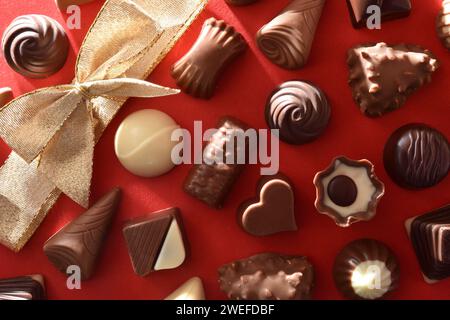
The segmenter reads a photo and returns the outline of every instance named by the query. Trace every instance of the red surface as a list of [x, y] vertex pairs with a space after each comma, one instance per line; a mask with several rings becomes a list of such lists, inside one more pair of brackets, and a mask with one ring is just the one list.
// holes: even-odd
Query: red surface
[[[69, 291], [65, 286], [65, 276], [54, 269], [42, 252], [42, 245], [55, 231], [82, 212], [82, 208], [63, 195], [22, 252], [16, 254], [0, 246], [0, 278], [41, 272], [46, 277], [49, 299], [162, 299], [193, 275], [203, 278], [207, 298], [212, 299], [226, 298], [218, 288], [216, 270], [222, 264], [263, 251], [308, 255], [315, 266], [317, 277], [314, 297], [318, 299], [336, 299], [342, 297], [334, 287], [331, 271], [336, 253], [353, 238], [369, 237], [383, 241], [395, 251], [401, 265], [401, 280], [399, 289], [391, 295], [391, 299], [450, 299], [450, 279], [429, 286], [421, 277], [419, 267], [403, 226], [404, 219], [450, 203], [450, 177], [431, 189], [415, 192], [402, 189], [390, 181], [382, 165], [383, 146], [391, 132], [407, 122], [424, 122], [438, 129], [450, 138], [449, 52], [442, 47], [434, 33], [434, 21], [440, 0], [413, 1], [414, 10], [409, 18], [386, 23], [380, 31], [355, 30], [351, 27], [345, 2], [341, 0], [329, 0], [323, 12], [309, 62], [301, 71], [286, 72], [268, 62], [255, 47], [254, 34], [286, 4], [289, 0], [262, 0], [257, 4], [242, 8], [228, 7], [223, 0], [212, 0], [207, 8], [151, 76], [150, 81], [169, 86], [176, 86], [169, 74], [169, 67], [188, 50], [195, 40], [204, 20], [211, 16], [223, 18], [237, 28], [249, 42], [251, 48], [224, 73], [215, 96], [209, 101], [197, 100], [185, 95], [150, 100], [131, 99], [108, 128], [96, 148], [91, 202], [117, 184], [124, 189], [124, 197], [94, 279], [83, 283], [82, 290]], [[253, 196], [259, 176], [259, 166], [248, 166], [230, 196], [223, 211], [214, 211], [182, 192], [181, 185], [189, 169], [188, 165], [179, 166], [168, 174], [155, 179], [144, 179], [133, 176], [120, 165], [114, 154], [113, 143], [114, 134], [122, 119], [134, 111], [145, 108], [156, 108], [169, 114], [182, 126], [192, 130], [194, 120], [203, 120], [205, 128], [213, 127], [220, 115], [233, 115], [257, 128], [266, 128], [263, 112], [265, 100], [274, 87], [282, 82], [294, 78], [307, 79], [319, 85], [327, 94], [332, 105], [332, 118], [329, 128], [319, 140], [304, 146], [291, 146], [281, 142], [280, 169], [294, 181], [296, 190], [296, 213], [299, 231], [262, 238], [253, 237], [242, 231], [236, 222], [236, 209], [241, 201]], [[432, 83], [413, 95], [402, 109], [378, 119], [369, 119], [361, 114], [352, 99], [347, 83], [346, 50], [354, 45], [374, 41], [417, 43], [432, 50], [442, 62], [442, 68], [434, 75]], [[316, 172], [326, 167], [334, 156], [343, 154], [357, 159], [368, 158], [375, 164], [377, 175], [386, 185], [386, 194], [380, 204], [377, 216], [371, 221], [358, 223], [346, 229], [338, 228], [329, 217], [318, 214], [314, 207], [315, 191], [312, 180]], [[181, 208], [191, 247], [191, 255], [180, 269], [155, 273], [141, 279], [133, 273], [120, 229], [126, 219], [169, 206], [177, 206]], [[15, 73], [0, 58], [0, 86], [12, 86], [15, 97], [36, 88], [70, 82], [73, 76], [75, 55], [87, 30], [101, 6], [101, 0], [82, 7], [82, 30], [68, 31], [73, 49], [63, 71], [45, 80], [29, 80]], [[0, 30], [4, 30], [12, 19], [21, 14], [37, 13], [49, 15], [63, 23], [64, 17], [57, 10], [52, 0], [38, 0], [18, 1], [0, 0]], [[9, 150], [3, 143], [0, 148], [2, 161], [6, 158]]]

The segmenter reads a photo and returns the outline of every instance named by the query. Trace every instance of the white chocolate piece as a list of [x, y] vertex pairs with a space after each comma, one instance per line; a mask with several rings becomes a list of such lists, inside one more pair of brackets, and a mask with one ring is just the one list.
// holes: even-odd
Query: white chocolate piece
[[324, 204], [339, 213], [343, 218], [359, 212], [364, 212], [368, 210], [368, 205], [372, 200], [373, 195], [377, 192], [376, 188], [373, 184], [369, 175], [365, 167], [359, 167], [349, 166], [338, 160], [335, 163], [335, 168], [333, 172], [322, 180], [324, 190], [327, 190], [329, 182], [335, 177], [341, 175], [347, 176], [353, 180], [357, 187], [358, 193], [354, 203], [346, 207], [342, 207], [334, 203], [329, 197], [326, 191], [324, 195]]
[[161, 249], [157, 260], [154, 267], [155, 271], [167, 269], [171, 269], [175, 268], [179, 266], [184, 262], [186, 255], [182, 233], [176, 219], [173, 219], [170, 226]]
[[186, 282], [176, 290], [164, 299], [167, 300], [205, 300], [205, 296], [203, 284], [200, 278], [196, 277], [193, 277]]
[[160, 111], [151, 109], [144, 109], [136, 112], [130, 115], [122, 122], [117, 131], [115, 137], [115, 152], [117, 157], [123, 166], [129, 171], [137, 176], [146, 177], [156, 177], [168, 172], [175, 166], [172, 160], [171, 155], [172, 150], [178, 143], [178, 141], [171, 141], [172, 132], [179, 127], [173, 119], [166, 114]]
[[352, 287], [355, 293], [362, 298], [371, 300], [380, 298], [388, 292], [392, 283], [391, 272], [383, 261], [375, 260], [368, 260], [357, 265], [352, 274], [351, 281]]

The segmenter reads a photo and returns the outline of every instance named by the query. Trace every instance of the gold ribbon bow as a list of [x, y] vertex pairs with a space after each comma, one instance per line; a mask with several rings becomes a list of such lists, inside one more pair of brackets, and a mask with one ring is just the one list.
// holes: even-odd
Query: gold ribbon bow
[[143, 81], [164, 57], [204, 7], [208, 0], [107, 0], [85, 38], [77, 59], [75, 80], [73, 84], [57, 86], [37, 90], [15, 99], [0, 110], [0, 135], [13, 151], [0, 169], [0, 242], [15, 251], [20, 250], [34, 232], [62, 192], [83, 207], [88, 207], [94, 147], [103, 132], [128, 97], [155, 97], [174, 94], [179, 91]]

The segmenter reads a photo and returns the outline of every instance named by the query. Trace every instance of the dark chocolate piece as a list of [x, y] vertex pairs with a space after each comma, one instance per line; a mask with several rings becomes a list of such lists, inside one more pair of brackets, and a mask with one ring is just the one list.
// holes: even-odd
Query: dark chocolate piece
[[450, 277], [450, 204], [441, 208], [420, 216], [408, 219], [405, 224], [414, 249], [423, 273], [425, 280], [429, 283], [434, 283], [444, 279]]
[[442, 3], [442, 7], [438, 14], [437, 18], [436, 19], [436, 31], [438, 35], [439, 38], [444, 46], [449, 50], [450, 50], [450, 0], [444, 0]]
[[384, 163], [386, 171], [395, 182], [402, 187], [416, 189], [434, 186], [446, 177], [450, 169], [450, 145], [446, 138], [437, 130], [423, 124], [408, 124], [396, 130], [390, 137], [385, 145], [384, 154]]
[[24, 276], [13, 278], [0, 280], [0, 300], [45, 300], [46, 298], [44, 279], [42, 275], [32, 275], [30, 276]]
[[281, 255], [273, 253], [262, 253], [246, 259], [238, 260], [223, 266], [218, 270], [220, 287], [222, 291], [226, 293], [229, 299], [236, 300], [306, 300], [311, 299], [314, 285], [314, 272], [312, 264], [308, 261], [306, 257]]
[[228, 66], [232, 60], [245, 51], [247, 44], [243, 38], [234, 28], [223, 21], [212, 18], [205, 21], [201, 32], [196, 42], [187, 54], [172, 66], [172, 76], [176, 81], [178, 86], [186, 93], [199, 98], [207, 99], [211, 98], [216, 88], [217, 81], [224, 68]]
[[258, 197], [246, 201], [239, 207], [238, 212], [239, 222], [243, 229], [249, 233], [256, 236], [263, 236], [285, 231], [292, 231], [297, 230], [294, 207], [294, 195], [292, 186], [290, 182], [285, 176], [278, 174], [278, 175], [267, 177], [261, 177], [257, 191]]
[[359, 221], [367, 221], [371, 219], [375, 216], [378, 203], [381, 198], [384, 194], [384, 184], [379, 180], [375, 174], [373, 164], [367, 160], [353, 160], [342, 156], [334, 159], [329, 167], [323, 171], [317, 173], [314, 179], [314, 184], [316, 188], [316, 199], [315, 204], [316, 208], [319, 212], [332, 218], [338, 226], [347, 227], [353, 223]]
[[142, 216], [127, 222], [123, 229], [123, 232], [134, 271], [138, 275], [143, 277], [154, 271], [176, 268], [182, 264], [186, 258], [187, 242], [185, 235], [180, 213], [178, 208], [170, 208]]
[[7, 87], [3, 87], [5, 88], [0, 88], [0, 108], [7, 104], [9, 102], [13, 99], [13, 96], [11, 88]]
[[248, 5], [254, 3], [259, 0], [225, 0], [227, 3], [236, 6], [243, 6]]
[[367, 19], [371, 16], [367, 9], [371, 6], [376, 5], [380, 8], [381, 14], [381, 22], [402, 18], [409, 16], [412, 8], [411, 1], [409, 0], [347, 0], [347, 3], [352, 23], [355, 28], [361, 28], [365, 27], [367, 23]]
[[260, 49], [267, 58], [280, 67], [287, 69], [298, 69], [304, 66], [308, 59], [317, 26], [326, 0], [293, 0], [282, 12], [270, 22], [261, 28], [258, 32], [256, 38], [257, 43]]
[[47, 241], [44, 246], [44, 252], [52, 264], [58, 269], [65, 274], [69, 266], [75, 265], [80, 267], [82, 280], [87, 280], [93, 276], [98, 259], [109, 230], [120, 200], [121, 192], [119, 188], [114, 188], [94, 204], [91, 208], [64, 227], [49, 239]]
[[[189, 174], [184, 183], [184, 191], [210, 206], [217, 209], [221, 208], [227, 196], [245, 165], [238, 161], [243, 154], [246, 158], [248, 147], [248, 139], [245, 139], [245, 146], [237, 143], [235, 138], [244, 133], [249, 127], [240, 121], [231, 117], [224, 117], [219, 121], [218, 130], [211, 138], [208, 144], [205, 148], [208, 152], [203, 152], [204, 156], [203, 163], [195, 166], [191, 169]], [[226, 157], [227, 155], [234, 155], [231, 164]], [[233, 150], [227, 150], [232, 143]]]
[[279, 133], [280, 139], [291, 144], [304, 144], [312, 141], [322, 134], [328, 125], [331, 114], [331, 110], [327, 99], [324, 93], [317, 87], [307, 82], [299, 81], [289, 81], [284, 83], [280, 86], [272, 93], [267, 102], [265, 112], [266, 122], [271, 129], [278, 129]]
[[384, 244], [376, 240], [368, 239], [359, 239], [348, 244], [336, 257], [333, 269], [333, 276], [337, 289], [346, 297], [350, 299], [362, 299], [371, 300], [380, 299], [390, 292], [396, 289], [399, 283], [399, 267], [394, 253]]
[[377, 117], [389, 112], [397, 109], [404, 104], [409, 96], [423, 85], [430, 82], [432, 73], [436, 71], [439, 65], [433, 54], [429, 50], [425, 50], [417, 45], [401, 44], [393, 46], [389, 46], [384, 43], [379, 43], [374, 45], [363, 45], [353, 48], [348, 51], [348, 64], [350, 72], [349, 83], [352, 89], [354, 99], [364, 114], [371, 117]]
[[69, 43], [64, 28], [55, 20], [49, 17], [42, 15], [31, 14], [17, 17], [8, 27], [3, 34], [2, 43], [2, 48], [5, 59], [11, 68], [24, 76], [32, 78], [45, 78], [59, 71], [64, 65], [68, 55]]

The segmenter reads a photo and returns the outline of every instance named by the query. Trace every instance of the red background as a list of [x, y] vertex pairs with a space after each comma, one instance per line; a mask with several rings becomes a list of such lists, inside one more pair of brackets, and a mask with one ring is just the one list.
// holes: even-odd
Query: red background
[[[249, 50], [227, 69], [213, 98], [209, 101], [196, 100], [184, 94], [149, 100], [131, 98], [108, 128], [96, 148], [91, 202], [117, 184], [123, 188], [124, 196], [94, 278], [82, 284], [82, 290], [69, 291], [65, 285], [66, 277], [54, 269], [42, 252], [43, 243], [62, 226], [81, 213], [83, 209], [63, 195], [21, 253], [14, 253], [0, 246], [0, 278], [36, 273], [45, 275], [49, 299], [162, 299], [192, 276], [200, 276], [204, 282], [207, 299], [226, 298], [219, 290], [216, 270], [222, 264], [260, 252], [269, 251], [308, 256], [315, 266], [317, 280], [314, 297], [318, 299], [337, 299], [342, 297], [334, 286], [331, 271], [335, 255], [349, 241], [363, 237], [378, 239], [388, 244], [398, 256], [401, 268], [400, 288], [388, 297], [394, 299], [450, 299], [450, 278], [432, 286], [423, 281], [415, 256], [404, 229], [404, 219], [450, 203], [450, 177], [431, 189], [420, 191], [405, 191], [391, 182], [382, 165], [383, 145], [392, 131], [408, 122], [424, 122], [438, 129], [450, 138], [449, 113], [450, 99], [449, 54], [439, 42], [435, 33], [434, 22], [441, 0], [414, 1], [411, 17], [383, 24], [381, 31], [355, 30], [351, 26], [345, 2], [341, 0], [328, 0], [319, 25], [309, 61], [306, 67], [298, 71], [289, 72], [282, 70], [268, 62], [255, 46], [254, 36], [258, 29], [272, 18], [287, 4], [288, 0], [262, 0], [248, 7], [229, 7], [221, 0], [211, 0], [206, 9], [150, 77], [153, 82], [174, 87], [175, 83], [169, 74], [170, 66], [188, 50], [195, 40], [204, 20], [211, 16], [222, 18], [237, 28], [250, 44]], [[280, 169], [294, 181], [296, 190], [296, 214], [299, 231], [262, 238], [252, 237], [241, 230], [236, 221], [236, 209], [240, 202], [254, 195], [259, 173], [259, 166], [248, 166], [227, 201], [224, 210], [213, 210], [182, 192], [181, 185], [191, 166], [183, 165], [156, 179], [138, 178], [127, 172], [119, 163], [114, 153], [113, 142], [115, 131], [122, 120], [133, 111], [145, 108], [155, 108], [170, 114], [181, 126], [192, 130], [194, 120], [203, 120], [204, 129], [213, 127], [220, 116], [234, 115], [256, 128], [266, 128], [263, 111], [266, 98], [276, 85], [293, 78], [305, 79], [314, 82], [326, 92], [332, 106], [332, 120], [325, 134], [313, 143], [301, 147], [280, 143]], [[432, 50], [442, 63], [431, 83], [414, 94], [403, 108], [378, 119], [369, 119], [361, 114], [353, 101], [347, 83], [346, 50], [356, 44], [377, 41], [392, 43], [407, 42], [418, 44]], [[346, 229], [337, 227], [329, 217], [318, 214], [314, 207], [315, 191], [312, 182], [315, 173], [328, 166], [332, 158], [342, 154], [356, 159], [367, 158], [375, 164], [377, 176], [386, 183], [386, 194], [380, 203], [377, 216], [371, 221], [358, 223]], [[121, 231], [124, 220], [170, 206], [181, 207], [192, 253], [179, 269], [154, 273], [143, 279], [133, 273]], [[30, 80], [15, 73], [0, 58], [0, 87], [11, 86], [16, 96], [37, 88], [70, 82], [73, 76], [76, 53], [87, 30], [104, 1], [99, 0], [82, 6], [82, 30], [67, 30], [73, 49], [63, 70], [46, 80]], [[53, 0], [38, 0], [18, 1], [0, 0], [0, 28], [1, 32], [18, 15], [36, 13], [48, 15], [63, 23], [66, 17], [57, 10]], [[5, 160], [10, 150], [2, 143], [0, 147], [1, 162]]]

